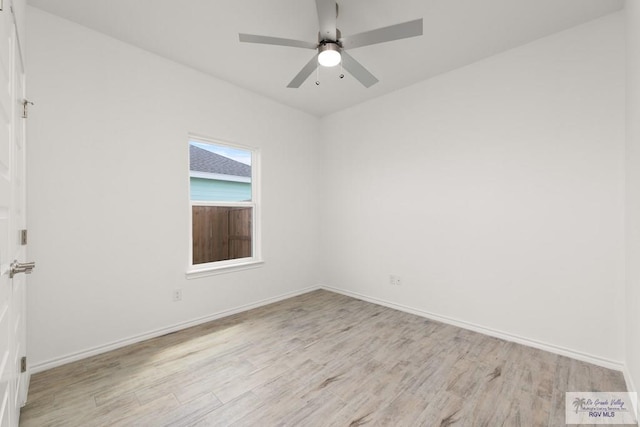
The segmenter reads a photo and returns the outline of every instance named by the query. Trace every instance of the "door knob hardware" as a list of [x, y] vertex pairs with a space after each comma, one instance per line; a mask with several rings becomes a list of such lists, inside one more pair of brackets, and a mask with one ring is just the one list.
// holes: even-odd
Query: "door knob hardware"
[[9, 277], [13, 279], [14, 275], [20, 273], [31, 274], [33, 269], [35, 268], [35, 262], [30, 262], [20, 263], [15, 260], [10, 265], [9, 273]]

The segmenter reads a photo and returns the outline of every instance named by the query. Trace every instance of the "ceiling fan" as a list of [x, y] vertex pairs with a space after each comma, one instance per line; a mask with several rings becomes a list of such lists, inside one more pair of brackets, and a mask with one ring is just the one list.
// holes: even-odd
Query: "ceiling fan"
[[410, 37], [423, 35], [423, 19], [419, 19], [376, 29], [349, 36], [343, 37], [336, 26], [336, 19], [338, 15], [338, 5], [335, 0], [315, 0], [318, 14], [319, 27], [318, 42], [316, 43], [298, 40], [240, 33], [239, 38], [240, 42], [266, 44], [311, 49], [318, 51], [286, 87], [291, 88], [299, 88], [318, 65], [329, 67], [335, 66], [342, 63], [342, 67], [367, 88], [378, 82], [377, 78], [346, 52], [346, 50]]

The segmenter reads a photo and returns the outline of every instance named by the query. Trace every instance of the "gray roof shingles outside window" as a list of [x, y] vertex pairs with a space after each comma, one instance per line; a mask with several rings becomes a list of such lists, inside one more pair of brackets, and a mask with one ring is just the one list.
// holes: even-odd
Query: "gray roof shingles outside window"
[[247, 177], [251, 177], [251, 166], [245, 164], [223, 156], [198, 147], [190, 144], [190, 170], [200, 172]]

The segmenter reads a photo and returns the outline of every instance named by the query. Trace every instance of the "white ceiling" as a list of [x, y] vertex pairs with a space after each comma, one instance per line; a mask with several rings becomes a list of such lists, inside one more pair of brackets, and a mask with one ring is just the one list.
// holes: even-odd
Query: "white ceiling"
[[318, 27], [314, 0], [145, 0], [28, 0], [28, 4], [237, 85], [317, 116], [323, 116], [531, 41], [616, 11], [623, 7], [623, 0], [340, 0], [338, 27], [344, 36], [424, 17], [424, 36], [350, 50], [352, 55], [381, 81], [367, 90], [348, 74], [340, 81], [338, 68], [320, 69], [320, 86], [315, 85], [315, 72], [298, 90], [285, 87], [314, 54], [312, 50], [238, 42], [238, 32], [312, 41], [316, 41]]

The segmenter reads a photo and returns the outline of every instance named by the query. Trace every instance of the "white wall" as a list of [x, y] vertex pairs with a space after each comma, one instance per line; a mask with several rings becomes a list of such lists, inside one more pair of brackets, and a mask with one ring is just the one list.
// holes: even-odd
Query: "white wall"
[[627, 36], [627, 161], [626, 168], [627, 186], [626, 190], [627, 202], [626, 207], [627, 266], [626, 308], [626, 360], [629, 375], [626, 382], [632, 382], [635, 392], [640, 385], [640, 3], [635, 0], [628, 0], [625, 5]]
[[[624, 15], [619, 13], [555, 35], [327, 117], [323, 119], [323, 169], [325, 182], [323, 236], [324, 269], [328, 286], [473, 324], [561, 349], [565, 348], [614, 365], [623, 362], [624, 266]], [[400, 287], [389, 286], [389, 274], [398, 274], [404, 282]]]
[[[29, 284], [29, 357], [32, 366], [47, 367], [57, 359], [195, 319], [303, 289], [318, 283], [318, 257], [317, 162], [318, 119], [313, 117], [29, 7], [28, 12], [28, 97], [35, 102], [28, 123], [30, 257], [38, 262]], [[266, 263], [262, 268], [192, 280], [185, 280], [188, 245], [188, 131], [261, 148], [262, 159], [263, 252]], [[172, 303], [172, 289], [183, 289], [183, 302]]]
[[[624, 47], [623, 14], [612, 15], [319, 120], [29, 7], [27, 23], [29, 98], [36, 102], [29, 119], [29, 206], [30, 256], [39, 263], [29, 282], [29, 355], [32, 366], [46, 367], [85, 351], [259, 301], [302, 290], [321, 281], [339, 289], [403, 305], [615, 363], [624, 361]], [[187, 131], [260, 147], [263, 154], [264, 268], [188, 281], [184, 277], [188, 238]], [[389, 273], [400, 275], [404, 284], [392, 288], [387, 282]], [[182, 287], [184, 301], [172, 303], [171, 290]], [[640, 353], [627, 345], [627, 362]], [[640, 368], [628, 362], [637, 379]], [[627, 324], [638, 321], [636, 315], [628, 315]]]

